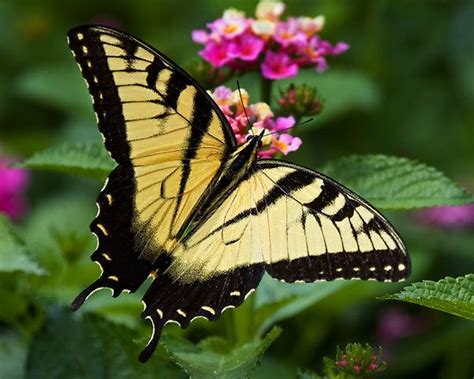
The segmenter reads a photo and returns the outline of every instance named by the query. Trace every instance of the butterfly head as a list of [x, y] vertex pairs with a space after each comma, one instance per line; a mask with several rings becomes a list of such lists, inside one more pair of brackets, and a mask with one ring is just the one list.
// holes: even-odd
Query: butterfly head
[[262, 140], [264, 136], [266, 130], [264, 128], [260, 133], [259, 135], [255, 135], [249, 134], [246, 138], [246, 143], [243, 145], [246, 145], [252, 142], [253, 141], [258, 151], [262, 147], [263, 143]]

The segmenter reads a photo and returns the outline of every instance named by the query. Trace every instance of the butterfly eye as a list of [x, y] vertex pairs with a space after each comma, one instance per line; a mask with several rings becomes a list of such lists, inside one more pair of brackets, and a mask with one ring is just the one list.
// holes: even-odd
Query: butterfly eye
[[246, 142], [249, 142], [253, 137], [253, 136], [249, 134], [249, 135], [246, 136]]

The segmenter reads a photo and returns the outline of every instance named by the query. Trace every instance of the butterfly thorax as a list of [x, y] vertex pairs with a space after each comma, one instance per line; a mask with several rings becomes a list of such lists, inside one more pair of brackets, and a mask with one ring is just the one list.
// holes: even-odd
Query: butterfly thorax
[[210, 186], [208, 191], [195, 208], [193, 215], [187, 223], [183, 227], [178, 235], [185, 239], [191, 235], [196, 226], [206, 219], [210, 217], [219, 206], [227, 199], [229, 195], [239, 184], [243, 180], [250, 175], [253, 170], [252, 168], [257, 160], [257, 155], [258, 151], [261, 146], [261, 136], [254, 136], [240, 146], [232, 153], [227, 157], [220, 174]]
[[238, 148], [235, 152], [231, 154], [224, 169], [224, 175], [234, 178], [237, 180], [239, 180], [247, 174], [257, 159], [257, 154], [259, 147], [260, 149], [261, 137], [259, 136], [254, 136], [249, 140]]

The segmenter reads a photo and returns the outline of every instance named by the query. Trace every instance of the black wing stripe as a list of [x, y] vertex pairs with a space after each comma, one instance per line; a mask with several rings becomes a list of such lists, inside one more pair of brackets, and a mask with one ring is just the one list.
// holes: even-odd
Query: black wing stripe
[[[72, 31], [68, 34], [69, 44], [81, 69], [82, 74], [88, 85], [89, 89], [94, 101], [93, 107], [98, 119], [99, 129], [104, 136], [106, 149], [111, 153], [113, 159], [122, 164], [129, 164], [130, 147], [126, 140], [125, 120], [124, 119], [119, 94], [114, 82], [112, 74], [108, 68], [106, 55], [97, 33], [93, 30], [88, 29], [84, 29], [80, 31], [84, 39], [78, 40], [78, 34]], [[87, 50], [87, 54], [84, 50], [85, 46]], [[88, 64], [93, 61], [93, 65]]]

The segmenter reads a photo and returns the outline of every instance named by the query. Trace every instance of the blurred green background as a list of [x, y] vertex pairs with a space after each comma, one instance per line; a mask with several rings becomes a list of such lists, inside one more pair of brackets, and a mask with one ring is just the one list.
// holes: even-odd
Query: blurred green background
[[[310, 124], [299, 129], [298, 134], [304, 141], [303, 148], [287, 158], [315, 168], [323, 166], [328, 160], [355, 153], [376, 153], [408, 157], [438, 168], [467, 188], [474, 189], [474, 3], [470, 1], [429, 0], [301, 1], [288, 1], [286, 15], [326, 15], [325, 40], [349, 42], [351, 49], [341, 56], [330, 60], [330, 69], [321, 75], [311, 72], [303, 75], [305, 81], [317, 86], [325, 102], [325, 110]], [[66, 44], [65, 35], [72, 26], [88, 23], [108, 23], [139, 37], [186, 67], [194, 59], [200, 47], [191, 41], [191, 31], [219, 17], [226, 8], [237, 7], [252, 16], [256, 5], [255, 1], [99, 1], [0, 1], [0, 145], [3, 152], [20, 158], [64, 142], [100, 140], [86, 87]], [[382, 376], [393, 378], [472, 378], [474, 367], [472, 353], [473, 325], [467, 321], [416, 306], [376, 300], [376, 296], [397, 291], [402, 285], [357, 282], [339, 289], [296, 316], [282, 322], [283, 333], [268, 350], [254, 377], [295, 377], [297, 368], [319, 369], [323, 356], [334, 356], [336, 345], [354, 341], [385, 345], [388, 368]], [[44, 172], [33, 172], [28, 195], [29, 211], [19, 227], [25, 234], [27, 248], [33, 251], [49, 275], [36, 277], [4, 275], [0, 296], [0, 308], [4, 307], [0, 329], [3, 333], [0, 358], [13, 364], [10, 377], [22, 377], [25, 369], [30, 378], [44, 375], [36, 362], [44, 346], [34, 342], [32, 353], [28, 353], [31, 336], [40, 333], [55, 342], [55, 330], [68, 329], [59, 309], [68, 303], [82, 286], [98, 274], [88, 259], [95, 243], [88, 231], [88, 224], [95, 214], [95, 196], [102, 185], [100, 181]], [[472, 231], [450, 231], [434, 230], [418, 225], [409, 213], [388, 214], [400, 230], [413, 256], [414, 270], [412, 280], [434, 279], [465, 274], [474, 270], [472, 255], [474, 242]], [[132, 337], [137, 340], [146, 335], [135, 331], [144, 327], [138, 320], [139, 304], [135, 298], [113, 301], [106, 292], [84, 307], [133, 329]], [[228, 311], [217, 324], [201, 323], [185, 332], [192, 341], [206, 335], [224, 334], [232, 317]], [[399, 335], [387, 341], [384, 331], [389, 320], [406, 326]], [[258, 100], [251, 78], [243, 76], [241, 86], [250, 89], [254, 101]], [[61, 338], [75, 345], [75, 334], [67, 332]], [[57, 365], [66, 368], [71, 362], [58, 361]], [[126, 339], [115, 343], [133, 344]], [[12, 323], [22, 332], [13, 332]]]

